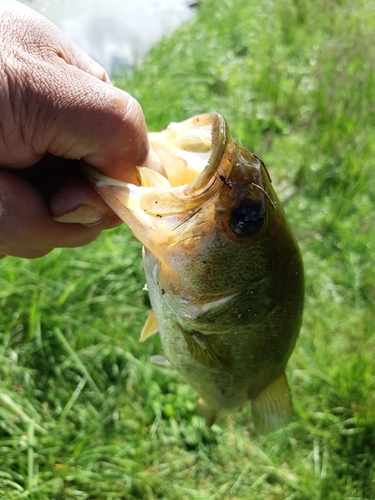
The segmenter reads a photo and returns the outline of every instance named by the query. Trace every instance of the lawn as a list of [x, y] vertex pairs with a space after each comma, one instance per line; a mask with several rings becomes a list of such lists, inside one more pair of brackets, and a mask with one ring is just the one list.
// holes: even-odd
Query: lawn
[[264, 159], [302, 249], [306, 275], [305, 315], [300, 337], [287, 369], [294, 405], [293, 422], [286, 428], [261, 438], [254, 433], [249, 405], [208, 429], [196, 408], [196, 393], [171, 369], [151, 364], [150, 357], [162, 351], [156, 335], [141, 345], [137, 340], [149, 307], [140, 255], [141, 247], [125, 226], [103, 233], [97, 241], [80, 249], [57, 249], [44, 258], [29, 261], [8, 257], [0, 261], [0, 499], [60, 500], [81, 499], [246, 500], [367, 500], [375, 498], [375, 380], [374, 369], [375, 280], [373, 260], [375, 253], [375, 189], [373, 180], [375, 167], [375, 10], [371, 2], [342, 0], [228, 0], [221, 2], [203, 0], [195, 19], [158, 44], [139, 66], [118, 76], [115, 83], [134, 95], [141, 102], [150, 131], [163, 129], [170, 121], [179, 121], [201, 112], [218, 111], [226, 117], [233, 136]]

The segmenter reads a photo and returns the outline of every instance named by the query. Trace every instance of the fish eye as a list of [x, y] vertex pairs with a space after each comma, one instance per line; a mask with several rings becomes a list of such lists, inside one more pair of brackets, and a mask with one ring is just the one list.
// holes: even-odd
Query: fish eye
[[249, 237], [254, 235], [262, 229], [265, 219], [265, 211], [263, 206], [261, 203], [250, 200], [246, 200], [236, 207], [235, 207], [230, 216], [229, 225], [234, 234], [240, 237]]

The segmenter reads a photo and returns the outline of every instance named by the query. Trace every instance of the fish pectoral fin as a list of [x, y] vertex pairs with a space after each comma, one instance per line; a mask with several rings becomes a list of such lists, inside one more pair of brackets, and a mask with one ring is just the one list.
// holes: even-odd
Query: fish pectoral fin
[[150, 359], [151, 362], [156, 365], [165, 367], [169, 367], [173, 366], [171, 364], [165, 356], [159, 355], [152, 355]]
[[215, 351], [212, 345], [211, 346], [212, 339], [205, 335], [200, 332], [190, 332], [182, 330], [185, 339], [190, 353], [195, 360], [199, 363], [206, 367], [226, 370], [225, 362], [223, 362]]
[[151, 309], [141, 332], [139, 342], [142, 343], [146, 340], [151, 336], [155, 334], [159, 331], [159, 328], [158, 321], [152, 309]]
[[251, 401], [253, 419], [256, 431], [261, 434], [266, 434], [277, 430], [288, 425], [292, 417], [292, 404], [290, 392], [286, 376], [284, 372]]

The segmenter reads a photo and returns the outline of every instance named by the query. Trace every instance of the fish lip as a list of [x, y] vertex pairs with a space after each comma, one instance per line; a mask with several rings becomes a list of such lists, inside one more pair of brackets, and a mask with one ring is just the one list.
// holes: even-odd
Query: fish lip
[[212, 187], [219, 178], [218, 170], [229, 140], [229, 129], [225, 119], [220, 113], [211, 113], [202, 116], [212, 116], [211, 143], [212, 143], [211, 152], [207, 164], [200, 174], [184, 189], [184, 194], [187, 196], [197, 196], [206, 192]]
[[[188, 184], [184, 184], [168, 187], [152, 187], [148, 188], [140, 187], [139, 194], [139, 208], [152, 218], [160, 217], [185, 215], [195, 213], [198, 208], [202, 206], [217, 193], [222, 186], [221, 176], [218, 169], [222, 168], [224, 173], [228, 176], [233, 166], [229, 158], [223, 163], [230, 137], [228, 126], [223, 116], [217, 113], [211, 113], [194, 118], [210, 125], [211, 139], [211, 150], [206, 165], [193, 181]], [[194, 128], [195, 124], [191, 123], [191, 128]]]

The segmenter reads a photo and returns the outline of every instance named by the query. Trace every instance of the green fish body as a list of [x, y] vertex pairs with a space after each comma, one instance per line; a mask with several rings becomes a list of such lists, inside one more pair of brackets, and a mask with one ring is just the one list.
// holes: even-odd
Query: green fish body
[[171, 124], [165, 132], [150, 134], [150, 145], [165, 167], [167, 178], [145, 167], [140, 168], [141, 186], [115, 181], [94, 172], [96, 188], [103, 198], [131, 228], [144, 247], [143, 261], [152, 310], [141, 335], [141, 342], [159, 330], [166, 359], [199, 394], [201, 406], [209, 424], [251, 401], [255, 429], [262, 434], [273, 431], [288, 424], [292, 414], [291, 398], [285, 374], [285, 367], [295, 345], [301, 325], [304, 291], [303, 265], [299, 249], [280, 203], [273, 189], [269, 175], [262, 160], [231, 138], [227, 124], [221, 115], [213, 113], [195, 117], [179, 124]]

